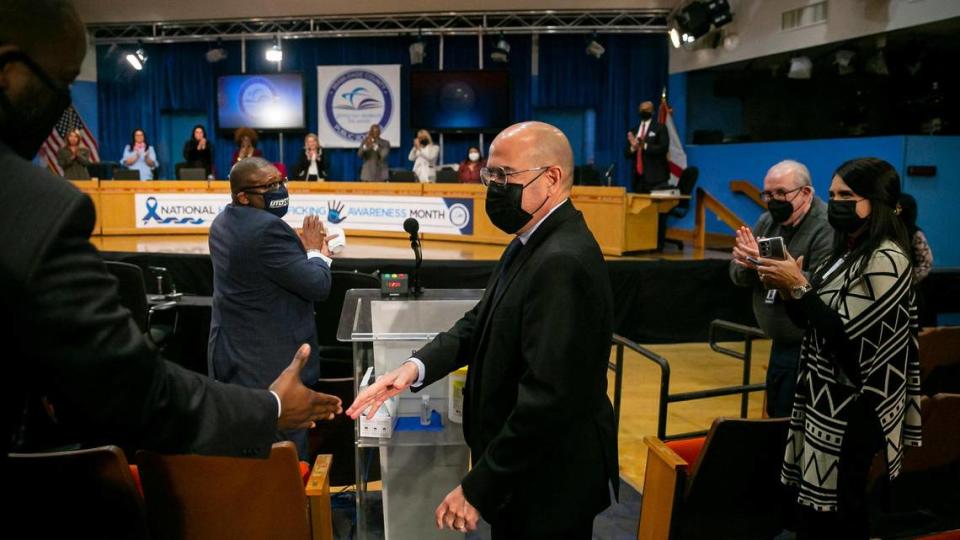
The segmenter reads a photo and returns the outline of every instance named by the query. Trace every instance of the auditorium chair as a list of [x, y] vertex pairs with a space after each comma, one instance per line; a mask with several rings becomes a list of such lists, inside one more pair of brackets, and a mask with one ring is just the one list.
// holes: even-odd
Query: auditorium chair
[[450, 167], [445, 166], [437, 169], [436, 183], [459, 183], [459, 172]]
[[960, 393], [960, 327], [938, 327], [925, 329], [919, 334], [919, 357], [921, 376], [921, 386], [925, 395], [931, 395], [942, 392], [951, 393]]
[[783, 530], [783, 515], [786, 501], [779, 477], [787, 437], [788, 419], [733, 419], [717, 418], [705, 438], [664, 442], [655, 437], [644, 438], [648, 451], [637, 540], [761, 539], [768, 540]]
[[[55, 452], [23, 454], [10, 453], [3, 485], [7, 494], [4, 498], [5, 511], [10, 511], [5, 527], [9, 533], [19, 529], [23, 537], [40, 538], [146, 538], [147, 531], [143, 502], [135, 483], [123, 451], [114, 445], [95, 448]], [[17, 526], [12, 520], [23, 520]]]
[[[315, 315], [320, 363], [320, 379], [310, 386], [314, 390], [339, 397], [344, 404], [352, 403], [355, 396], [353, 369], [353, 353], [351, 344], [338, 342], [336, 336], [346, 292], [351, 289], [379, 289], [380, 281], [376, 276], [354, 271], [331, 271], [332, 281], [330, 292], [326, 300], [316, 304]], [[314, 429], [310, 430], [309, 437], [313, 451], [333, 455], [334, 466], [330, 474], [332, 485], [351, 485], [355, 481], [354, 422], [343, 414], [331, 421], [318, 423]]]
[[172, 328], [156, 327], [152, 324], [153, 317], [156, 313], [177, 308], [176, 302], [164, 302], [151, 305], [148, 301], [146, 286], [143, 271], [138, 265], [116, 261], [105, 261], [108, 271], [118, 279], [118, 290], [121, 304], [129, 310], [136, 324], [147, 339], [160, 348], [165, 342], [176, 330], [176, 321]]
[[388, 174], [388, 182], [417, 182], [418, 180], [415, 173], [411, 170], [407, 169], [400, 169], [390, 168]]
[[166, 456], [149, 452], [138, 452], [137, 459], [146, 505], [146, 519], [152, 538], [161, 540], [187, 538], [197, 540], [227, 539], [236, 540], [273, 538], [327, 540], [332, 538], [332, 522], [328, 473], [330, 456], [318, 456], [305, 485], [295, 445], [288, 441], [273, 444], [269, 459], [258, 459], [188, 455]]
[[905, 447], [900, 474], [893, 481], [888, 480], [886, 462], [881, 454], [876, 457], [870, 472], [870, 484], [868, 490], [872, 513], [873, 533], [885, 537], [898, 537], [960, 528], [960, 426], [960, 394], [941, 393], [931, 397], [925, 396], [921, 398], [922, 447]]
[[[666, 217], [672, 217], [680, 219], [686, 216], [691, 206], [692, 199], [684, 199], [677, 202], [679, 203], [660, 219], [660, 225], [658, 233], [662, 239], [662, 243], [669, 243], [677, 246], [681, 252], [684, 248], [684, 244], [681, 240], [665, 238], [667, 221]], [[699, 168], [692, 166], [683, 170], [678, 180], [677, 188], [682, 196], [691, 196], [699, 176]]]

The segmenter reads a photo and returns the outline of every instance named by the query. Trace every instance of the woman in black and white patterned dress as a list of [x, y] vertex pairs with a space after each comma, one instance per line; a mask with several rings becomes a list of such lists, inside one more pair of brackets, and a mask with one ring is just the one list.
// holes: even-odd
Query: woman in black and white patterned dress
[[781, 475], [783, 483], [798, 488], [798, 538], [868, 539], [868, 525], [865, 498], [867, 474], [875, 454], [883, 449], [890, 478], [900, 473], [903, 445], [920, 446], [919, 367], [917, 356], [917, 324], [910, 244], [899, 206], [900, 182], [896, 169], [882, 159], [862, 158], [843, 163], [834, 174], [829, 192], [828, 219], [836, 232], [833, 256], [807, 280], [791, 256], [785, 261], [764, 260], [757, 270], [766, 287], [779, 289], [795, 322], [807, 329], [801, 345], [801, 360], [788, 440]]

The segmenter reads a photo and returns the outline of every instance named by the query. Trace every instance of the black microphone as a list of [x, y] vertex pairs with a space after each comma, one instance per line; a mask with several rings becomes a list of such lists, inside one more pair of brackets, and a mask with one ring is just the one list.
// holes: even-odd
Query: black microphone
[[411, 246], [415, 255], [415, 267], [411, 281], [411, 290], [414, 295], [418, 295], [422, 293], [422, 289], [419, 280], [419, 270], [422, 263], [422, 254], [419, 236], [419, 223], [417, 219], [411, 217], [406, 219], [403, 224], [404, 231], [410, 235]]

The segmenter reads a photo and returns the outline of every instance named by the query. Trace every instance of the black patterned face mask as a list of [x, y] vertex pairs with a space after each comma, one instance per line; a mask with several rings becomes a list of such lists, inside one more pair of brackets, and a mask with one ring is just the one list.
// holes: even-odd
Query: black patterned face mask
[[828, 202], [828, 221], [833, 228], [839, 232], [848, 234], [853, 233], [861, 229], [868, 220], [868, 218], [862, 218], [857, 215], [856, 210], [856, 204], [860, 201], [850, 200], [832, 200]]
[[[492, 183], [488, 186], [486, 196], [486, 211], [493, 225], [508, 234], [514, 234], [523, 227], [534, 217], [522, 208], [522, 198], [524, 189], [538, 180], [546, 172], [546, 168], [532, 180], [526, 184], [508, 183], [501, 184], [497, 183]], [[534, 213], [543, 207], [549, 197], [545, 197], [543, 202], [535, 209]]]

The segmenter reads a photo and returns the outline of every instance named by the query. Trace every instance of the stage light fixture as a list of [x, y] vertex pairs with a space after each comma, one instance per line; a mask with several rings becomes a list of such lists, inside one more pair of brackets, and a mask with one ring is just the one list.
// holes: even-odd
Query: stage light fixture
[[791, 79], [810, 79], [812, 75], [812, 62], [810, 58], [805, 56], [795, 57], [790, 59], [790, 66], [787, 77]]
[[681, 38], [680, 33], [676, 26], [670, 28], [668, 33], [672, 44], [674, 48], [679, 48], [681, 45]]
[[283, 52], [280, 43], [279, 37], [277, 37], [274, 43], [271, 47], [266, 50], [265, 55], [266, 60], [270, 62], [278, 63], [282, 62], [283, 56]]
[[128, 64], [136, 70], [141, 71], [144, 67], [148, 58], [142, 46], [138, 46], [136, 50], [127, 54], [125, 57]]
[[216, 63], [224, 60], [228, 57], [228, 53], [223, 47], [222, 40], [218, 39], [216, 43], [216, 47], [209, 50], [205, 53], [205, 58], [208, 63]]
[[598, 59], [605, 53], [605, 49], [597, 40], [597, 35], [594, 31], [592, 38], [588, 43], [585, 50], [586, 54]]
[[425, 45], [422, 38], [422, 31], [420, 31], [416, 42], [412, 43], [409, 47], [410, 62], [412, 66], [422, 64], [426, 56]]
[[843, 75], [847, 75], [854, 72], [854, 68], [851, 64], [853, 59], [856, 54], [853, 50], [840, 50], [835, 53], [835, 58], [834, 62], [837, 66], [838, 74]]
[[670, 33], [671, 42], [675, 48], [692, 45], [696, 40], [710, 32], [711, 29], [717, 29], [731, 22], [733, 19], [728, 0], [697, 0], [678, 10], [670, 22], [671, 26]]
[[496, 62], [505, 63], [509, 61], [509, 56], [510, 46], [501, 32], [498, 42], [496, 43], [494, 51], [490, 55], [491, 60]]

